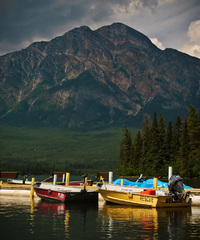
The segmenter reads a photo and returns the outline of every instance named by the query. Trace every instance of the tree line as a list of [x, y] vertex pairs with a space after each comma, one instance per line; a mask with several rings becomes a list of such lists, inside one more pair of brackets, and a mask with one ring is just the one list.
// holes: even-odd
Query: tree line
[[124, 124], [122, 131], [122, 139], [120, 143], [120, 152], [118, 174], [125, 176], [135, 176], [142, 173], [147, 176], [156, 176], [158, 177], [167, 176], [169, 166], [173, 166], [173, 173], [181, 175], [183, 177], [187, 177], [191, 178], [200, 176], [200, 116], [196, 111], [195, 107], [190, 104], [188, 111], [188, 115], [183, 121], [178, 114], [174, 126], [170, 120], [166, 126], [164, 119], [161, 114], [157, 120], [157, 114], [155, 111], [152, 122], [149, 115], [145, 113], [142, 125], [142, 130], [138, 131], [135, 138], [133, 139], [131, 131]]

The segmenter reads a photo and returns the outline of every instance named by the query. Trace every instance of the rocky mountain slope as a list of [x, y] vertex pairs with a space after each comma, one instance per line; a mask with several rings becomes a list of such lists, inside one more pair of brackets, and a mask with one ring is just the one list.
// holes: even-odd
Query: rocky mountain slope
[[136, 118], [145, 112], [152, 113], [156, 111], [163, 114], [167, 118], [172, 117], [174, 113], [185, 113], [189, 104], [193, 104], [198, 111], [200, 110], [200, 60], [172, 49], [160, 50], [143, 34], [121, 23], [115, 23], [109, 26], [105, 26], [93, 31], [85, 26], [71, 30], [62, 36], [55, 38], [48, 42], [35, 42], [25, 49], [5, 55], [0, 57], [0, 114], [2, 122], [18, 125], [55, 126], [64, 127], [120, 123], [128, 121], [134, 122]]

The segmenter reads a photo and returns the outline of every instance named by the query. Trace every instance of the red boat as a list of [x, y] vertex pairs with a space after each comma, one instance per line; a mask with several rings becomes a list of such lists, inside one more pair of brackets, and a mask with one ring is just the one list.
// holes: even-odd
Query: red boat
[[41, 199], [53, 201], [64, 202], [74, 202], [81, 201], [79, 202], [86, 201], [90, 201], [97, 202], [98, 200], [98, 191], [91, 190], [84, 188], [78, 187], [59, 185], [54, 185], [50, 183], [37, 182], [33, 184], [33, 187], [36, 193]]

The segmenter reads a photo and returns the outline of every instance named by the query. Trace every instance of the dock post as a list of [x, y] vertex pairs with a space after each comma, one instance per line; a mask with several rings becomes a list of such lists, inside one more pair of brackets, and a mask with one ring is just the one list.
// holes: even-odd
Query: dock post
[[84, 179], [84, 189], [86, 189], [87, 183], [87, 175]]
[[66, 173], [66, 184], [64, 185], [69, 186], [70, 174], [71, 173]]
[[67, 174], [63, 174], [62, 183], [65, 183], [65, 175]]
[[54, 174], [53, 183], [53, 185], [56, 185], [57, 179], [57, 174]]
[[121, 185], [124, 185], [124, 179], [121, 179]]
[[112, 184], [113, 180], [113, 172], [109, 172], [109, 184]]
[[157, 189], [157, 182], [158, 178], [154, 178], [153, 184], [153, 188], [156, 189]]
[[171, 178], [172, 174], [172, 166], [169, 166], [168, 171], [168, 180]]
[[34, 184], [35, 180], [35, 178], [32, 178], [31, 186], [30, 198], [34, 198], [34, 188], [32, 186]]

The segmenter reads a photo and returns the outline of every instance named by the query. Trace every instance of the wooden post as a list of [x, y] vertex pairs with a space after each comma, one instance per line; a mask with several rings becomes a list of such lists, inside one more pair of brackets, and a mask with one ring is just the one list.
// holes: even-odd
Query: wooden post
[[66, 184], [64, 185], [69, 186], [70, 174], [71, 173], [66, 173]]
[[84, 189], [86, 189], [87, 183], [87, 175], [85, 178], [84, 185]]
[[54, 174], [53, 183], [53, 185], [56, 185], [57, 179], [57, 174]]
[[124, 179], [121, 179], [121, 185], [124, 185]]
[[157, 189], [157, 182], [158, 178], [154, 178], [153, 184], [153, 188], [156, 189]]
[[113, 180], [113, 172], [109, 172], [109, 184], [112, 184]]
[[169, 166], [168, 171], [168, 180], [171, 178], [172, 174], [172, 166]]
[[[31, 185], [31, 190], [30, 195], [31, 198], [34, 198], [34, 189]], [[35, 178], [32, 178], [32, 183], [30, 184], [33, 185], [35, 181]]]
[[63, 174], [62, 181], [63, 184], [65, 181], [65, 175], [67, 174]]

